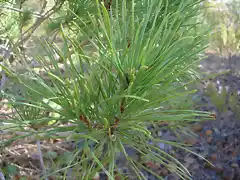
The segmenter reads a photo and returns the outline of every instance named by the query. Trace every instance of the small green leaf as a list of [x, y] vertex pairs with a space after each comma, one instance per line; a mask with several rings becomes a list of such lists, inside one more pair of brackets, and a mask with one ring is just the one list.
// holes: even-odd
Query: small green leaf
[[18, 180], [27, 180], [27, 177], [20, 177], [20, 179]]
[[6, 170], [9, 176], [10, 175], [17, 175], [18, 174], [18, 170], [16, 166], [12, 165], [7, 165], [7, 169]]
[[48, 125], [52, 125], [56, 123], [58, 121], [54, 120], [52, 120], [48, 122]]
[[45, 157], [52, 159], [56, 159], [58, 155], [55, 151], [48, 151], [45, 155]]
[[32, 12], [30, 10], [26, 9], [25, 9], [22, 14], [20, 21], [21, 25], [24, 26], [28, 25], [32, 19]]
[[105, 118], [103, 118], [104, 123], [104, 127], [106, 130], [109, 126], [109, 123], [107, 119]]

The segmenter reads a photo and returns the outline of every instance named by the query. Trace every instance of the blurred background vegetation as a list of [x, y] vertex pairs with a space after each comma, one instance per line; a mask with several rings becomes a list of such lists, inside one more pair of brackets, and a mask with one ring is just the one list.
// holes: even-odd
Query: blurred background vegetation
[[204, 3], [206, 8], [204, 10], [204, 19], [208, 25], [209, 24], [212, 28], [212, 31], [209, 38], [210, 42], [210, 49], [214, 50], [218, 53], [223, 56], [227, 56], [229, 57], [234, 55], [238, 55], [240, 50], [240, 28], [239, 30], [240, 24], [240, 1], [236, 0], [220, 1], [215, 1], [211, 0], [213, 1], [205, 1]]

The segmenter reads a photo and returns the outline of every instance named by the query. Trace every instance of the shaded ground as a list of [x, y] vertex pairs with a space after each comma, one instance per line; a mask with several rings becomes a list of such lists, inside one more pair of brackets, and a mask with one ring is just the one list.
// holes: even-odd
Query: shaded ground
[[[177, 151], [176, 156], [189, 170], [192, 175], [193, 180], [240, 180], [240, 105], [240, 77], [238, 74], [240, 71], [240, 57], [233, 57], [229, 63], [228, 59], [218, 57], [214, 55], [210, 55], [206, 60], [202, 62], [201, 67], [202, 72], [209, 74], [222, 72], [232, 67], [234, 68], [234, 73], [230, 73], [218, 76], [212, 79], [205, 81], [198, 85], [199, 92], [194, 96], [200, 100], [196, 107], [198, 109], [207, 111], [211, 111], [217, 114], [216, 121], [208, 121], [198, 124], [198, 123], [191, 125], [191, 129], [198, 135], [195, 140], [189, 139], [189, 144], [192, 144], [192, 149], [198, 154], [210, 161], [215, 167], [211, 166], [207, 162], [196, 156], [182, 151]], [[214, 99], [212, 94], [207, 92], [210, 85], [216, 86], [215, 92], [218, 94]], [[169, 179], [179, 179], [173, 177]], [[169, 180], [168, 176], [165, 178]]]
[[[189, 125], [190, 129], [192, 129], [196, 136], [188, 137], [190, 136], [184, 136], [184, 142], [191, 146], [190, 149], [196, 153], [196, 155], [177, 149], [165, 144], [160, 144], [159, 147], [170, 153], [181, 162], [182, 162], [192, 175], [192, 180], [240, 180], [240, 78], [239, 74], [240, 70], [240, 57], [233, 57], [229, 62], [229, 59], [223, 58], [210, 54], [206, 60], [201, 63], [200, 68], [201, 70], [206, 76], [224, 72], [227, 70], [231, 70], [232, 72], [217, 76], [218, 77], [208, 79], [197, 84], [198, 92], [192, 98], [198, 102], [194, 105], [195, 109], [213, 112], [216, 116], [216, 121], [206, 121], [201, 123], [197, 123]], [[178, 180], [179, 178], [159, 165], [153, 164], [150, 161], [148, 164], [150, 168], [154, 169], [166, 179], [164, 180]], [[177, 140], [176, 136], [167, 130], [158, 130], [157, 135], [164, 140], [175, 141]], [[148, 179], [157, 179], [152, 176], [146, 173]], [[209, 161], [212, 165], [201, 158], [202, 157]]]

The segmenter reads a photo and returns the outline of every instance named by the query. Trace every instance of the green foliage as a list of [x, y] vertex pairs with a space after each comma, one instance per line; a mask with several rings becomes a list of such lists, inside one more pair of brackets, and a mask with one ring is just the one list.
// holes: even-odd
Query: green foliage
[[20, 21], [19, 21], [22, 26], [25, 26], [29, 24], [32, 19], [32, 14], [30, 13], [33, 13], [29, 10], [24, 10], [21, 16]]
[[238, 92], [236, 91], [228, 95], [228, 93], [225, 86], [223, 86], [221, 91], [219, 93], [216, 86], [216, 84], [212, 83], [210, 83], [207, 87], [206, 92], [205, 94], [209, 97], [212, 104], [217, 107], [217, 108], [220, 113], [225, 112], [229, 109], [227, 108], [230, 107], [232, 111], [236, 116], [239, 120], [240, 116], [239, 109], [240, 108], [238, 100]]
[[[138, 179], [146, 179], [140, 171], [143, 165], [129, 155], [125, 148], [128, 146], [149, 159], [165, 166], [171, 171], [175, 172], [183, 179], [190, 179], [190, 173], [176, 159], [159, 148], [158, 143], [166, 143], [187, 150], [181, 143], [164, 141], [153, 137], [147, 128], [150, 124], [164, 121], [175, 123], [181, 128], [181, 123], [186, 122], [197, 121], [202, 118], [211, 119], [210, 113], [190, 110], [188, 106], [182, 106], [181, 98], [194, 92], [186, 89], [186, 84], [196, 77], [193, 66], [200, 60], [200, 54], [206, 47], [206, 32], [195, 31], [201, 25], [196, 21], [199, 15], [201, 1], [189, 0], [176, 1], [172, 0], [113, 1], [109, 9], [104, 3], [81, 0], [77, 7], [72, 1], [58, 2], [59, 14], [64, 13], [68, 14], [68, 26], [60, 19], [52, 29], [59, 29], [61, 45], [46, 41], [39, 40], [45, 53], [38, 53], [38, 63], [44, 70], [44, 76], [40, 75], [36, 70], [28, 65], [25, 56], [19, 56], [26, 67], [26, 72], [20, 72], [11, 67], [1, 66], [11, 80], [22, 87], [22, 95], [11, 94], [3, 91], [2, 95], [9, 99], [9, 103], [15, 108], [17, 116], [10, 120], [3, 120], [13, 125], [15, 129], [29, 133], [1, 143], [2, 146], [14, 140], [28, 136], [34, 136], [41, 139], [65, 139], [77, 142], [82, 141], [82, 146], [76, 149], [72, 158], [64, 168], [58, 169], [48, 175], [63, 171], [65, 176], [71, 167], [74, 176], [85, 179], [92, 179], [99, 171], [103, 171], [113, 180], [118, 166], [115, 161], [119, 152], [123, 153], [136, 175]], [[80, 2], [89, 2], [91, 6], [89, 11], [87, 5]], [[161, 178], [153, 172], [149, 170], [156, 177]], [[175, 101], [174, 106], [168, 106]], [[71, 9], [66, 8], [67, 4]], [[55, 58], [56, 53], [59, 58]]]
[[228, 105], [229, 103], [229, 106], [239, 120], [240, 118], [240, 113], [239, 111], [240, 107], [238, 97], [238, 92], [235, 92], [231, 94], [229, 98]]
[[218, 50], [218, 52], [222, 55], [228, 56], [230, 55], [231, 56], [235, 54], [239, 54], [240, 46], [240, 32], [239, 28], [240, 24], [240, 15], [239, 11], [240, 7], [240, 2], [237, 0], [231, 0], [226, 3], [222, 2], [209, 1], [205, 1], [205, 20], [209, 25], [213, 27], [213, 30], [210, 36], [211, 47]]
[[2, 173], [6, 174], [6, 180], [9, 180], [13, 177], [19, 175], [19, 169], [14, 165], [6, 163], [8, 164], [4, 165], [6, 166], [0, 169]]
[[210, 100], [212, 104], [216, 106], [220, 113], [221, 112], [226, 112], [227, 110], [226, 101], [227, 103], [227, 91], [225, 87], [223, 87], [222, 91], [218, 92], [216, 85], [217, 84], [211, 83], [209, 83], [208, 87], [207, 85], [206, 94], [209, 98], [210, 96]]

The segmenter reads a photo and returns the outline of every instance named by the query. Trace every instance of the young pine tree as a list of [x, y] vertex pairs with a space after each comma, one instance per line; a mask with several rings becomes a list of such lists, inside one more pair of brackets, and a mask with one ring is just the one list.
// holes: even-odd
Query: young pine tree
[[[160, 174], [146, 168], [141, 161], [131, 156], [126, 149], [130, 147], [142, 157], [163, 165], [168, 169], [176, 173], [183, 179], [190, 179], [190, 174], [184, 166], [175, 158], [161, 149], [158, 144], [163, 143], [187, 150], [180, 142], [167, 141], [154, 137], [148, 129], [151, 124], [157, 126], [164, 122], [170, 125], [166, 128], [178, 130], [186, 123], [200, 120], [200, 118], [213, 119], [209, 113], [192, 110], [187, 106], [182, 106], [182, 98], [196, 91], [186, 89], [187, 84], [195, 79], [194, 65], [201, 59], [201, 53], [206, 47], [206, 32], [196, 30], [201, 26], [198, 19], [202, 6], [201, 1], [191, 0], [137, 0], [115, 0], [103, 1], [78, 0], [74, 1], [54, 1], [60, 3], [56, 8], [58, 16], [53, 17], [52, 21], [46, 22], [52, 31], [56, 31], [61, 43], [57, 45], [51, 41], [38, 41], [38, 45], [45, 52], [31, 55], [37, 60], [38, 68], [34, 68], [29, 65], [26, 56], [19, 52], [16, 60], [25, 66], [25, 71], [18, 71], [12, 67], [2, 66], [10, 81], [18, 85], [21, 89], [21, 94], [19, 95], [2, 91], [2, 96], [8, 99], [16, 114], [13, 118], [1, 121], [8, 124], [8, 131], [22, 131], [26, 134], [1, 142], [2, 147], [8, 143], [20, 138], [31, 136], [37, 140], [42, 139], [65, 139], [81, 143], [72, 154], [65, 167], [57, 169], [53, 172], [44, 170], [43, 174], [45, 178], [61, 171], [65, 173], [62, 179], [66, 179], [70, 168], [71, 176], [77, 179], [92, 179], [97, 173], [102, 171], [112, 180], [118, 172], [120, 166], [116, 162], [119, 152], [125, 157], [138, 179], [147, 179], [142, 172], [142, 169], [148, 171], [161, 180]], [[43, 74], [39, 74], [39, 67], [41, 67]], [[24, 39], [19, 37], [21, 44]], [[176, 102], [174, 106], [168, 105]], [[119, 177], [124, 178], [124, 173]]]

